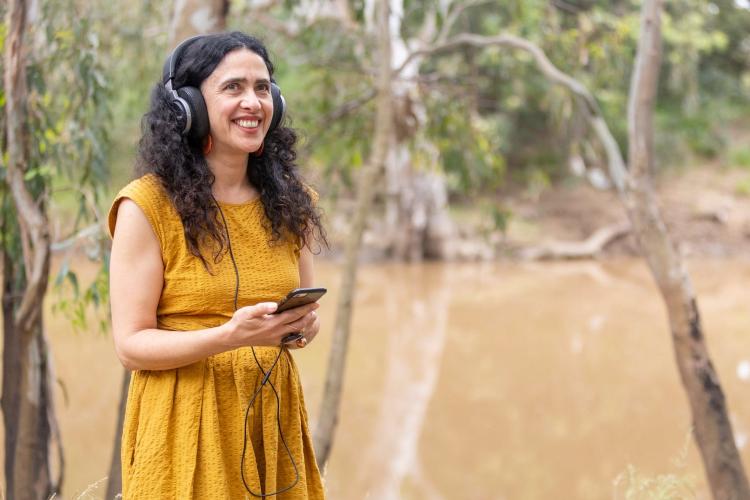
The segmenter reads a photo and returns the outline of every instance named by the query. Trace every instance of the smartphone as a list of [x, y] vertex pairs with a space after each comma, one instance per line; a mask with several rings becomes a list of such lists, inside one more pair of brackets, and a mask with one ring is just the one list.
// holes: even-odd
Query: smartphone
[[287, 310], [314, 302], [318, 300], [327, 292], [327, 288], [298, 288], [293, 290], [283, 299], [279, 302], [275, 314], [277, 314]]
[[[328, 289], [322, 288], [298, 288], [293, 290], [283, 299], [279, 303], [274, 315], [290, 309], [308, 304], [316, 301], [326, 293]], [[282, 339], [282, 345], [289, 342], [295, 341], [303, 337], [302, 333], [291, 333]]]

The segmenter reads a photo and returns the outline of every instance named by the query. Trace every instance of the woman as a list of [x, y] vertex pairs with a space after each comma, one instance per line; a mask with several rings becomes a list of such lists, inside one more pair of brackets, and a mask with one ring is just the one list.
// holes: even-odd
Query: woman
[[[163, 81], [153, 89], [151, 107], [144, 119], [137, 164], [138, 177], [117, 195], [108, 218], [113, 241], [110, 272], [113, 332], [117, 354], [126, 368], [133, 370], [122, 440], [123, 498], [130, 499], [242, 499], [257, 496], [291, 499], [317, 499], [325, 497], [313, 452], [297, 369], [288, 349], [302, 348], [313, 340], [321, 327], [313, 303], [273, 315], [278, 301], [294, 288], [314, 285], [312, 243], [326, 241], [311, 191], [302, 183], [295, 164], [295, 133], [280, 123], [284, 102], [271, 80], [274, 68], [261, 42], [237, 32], [195, 37], [178, 46], [167, 61]], [[282, 338], [298, 331], [304, 338], [282, 346]]]

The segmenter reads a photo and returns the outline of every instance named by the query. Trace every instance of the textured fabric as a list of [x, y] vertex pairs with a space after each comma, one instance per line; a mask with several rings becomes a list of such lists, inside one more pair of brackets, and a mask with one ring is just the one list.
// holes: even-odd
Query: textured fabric
[[[249, 348], [242, 348], [209, 357], [202, 361], [177, 369], [158, 371], [134, 370], [131, 380], [122, 439], [123, 498], [127, 500], [148, 499], [233, 499], [253, 498], [244, 488], [240, 473], [245, 409], [263, 377]], [[228, 254], [208, 272], [200, 261], [188, 252], [181, 222], [177, 213], [156, 177], [147, 175], [132, 182], [117, 195], [109, 214], [110, 235], [114, 232], [117, 209], [122, 198], [132, 199], [146, 215], [159, 241], [164, 265], [164, 284], [157, 310], [157, 327], [175, 332], [218, 326], [232, 317], [236, 276]], [[219, 203], [226, 219], [240, 275], [239, 307], [266, 301], [278, 301], [299, 284], [299, 246], [292, 243], [270, 244], [262, 203], [257, 200], [239, 205]], [[323, 499], [324, 493], [314, 455], [297, 368], [289, 351], [285, 349], [270, 379], [279, 395], [281, 429], [299, 473], [299, 482], [290, 490], [272, 497], [279, 499]], [[278, 432], [276, 401], [272, 388], [268, 384], [257, 398], [248, 420], [244, 476], [252, 491], [270, 493], [291, 485], [297, 476]], [[278, 352], [278, 348], [254, 348], [258, 359], [267, 372]]]

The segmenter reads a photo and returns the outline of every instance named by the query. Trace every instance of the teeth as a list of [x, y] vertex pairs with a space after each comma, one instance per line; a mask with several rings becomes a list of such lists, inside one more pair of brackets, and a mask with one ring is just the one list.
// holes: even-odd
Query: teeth
[[237, 122], [240, 126], [250, 128], [257, 127], [259, 122], [258, 120], [237, 120]]

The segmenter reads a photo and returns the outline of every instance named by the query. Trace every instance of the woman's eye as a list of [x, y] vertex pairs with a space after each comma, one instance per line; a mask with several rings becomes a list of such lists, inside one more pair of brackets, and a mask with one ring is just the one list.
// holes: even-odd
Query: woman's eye
[[267, 92], [270, 90], [270, 86], [267, 84], [262, 84], [258, 86], [258, 90], [262, 92]]
[[235, 82], [231, 83], [229, 83], [224, 89], [232, 91], [240, 89], [239, 88], [239, 84]]

